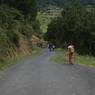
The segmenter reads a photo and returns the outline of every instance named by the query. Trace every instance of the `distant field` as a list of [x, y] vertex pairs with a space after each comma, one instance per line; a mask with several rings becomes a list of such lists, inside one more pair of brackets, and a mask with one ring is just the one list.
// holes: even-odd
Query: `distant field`
[[77, 3], [83, 5], [95, 5], [95, 0], [37, 0], [38, 2], [37, 3], [38, 7], [43, 8], [48, 7], [50, 5], [61, 7], [63, 7], [65, 5], [76, 4]]
[[[86, 55], [84, 56], [77, 54], [76, 55], [76, 59], [75, 64], [79, 64], [89, 66], [91, 67], [95, 67], [95, 57], [90, 56]], [[59, 49], [57, 50], [58, 54], [51, 59], [57, 63], [62, 64], [68, 64], [68, 59], [67, 52], [65, 50]]]
[[38, 11], [37, 18], [39, 21], [41, 26], [40, 27], [41, 29], [44, 33], [47, 32], [48, 25], [51, 21], [53, 19], [58, 16], [60, 16], [60, 14], [62, 10], [62, 8], [55, 7], [53, 6], [49, 6], [49, 7], [43, 10]]

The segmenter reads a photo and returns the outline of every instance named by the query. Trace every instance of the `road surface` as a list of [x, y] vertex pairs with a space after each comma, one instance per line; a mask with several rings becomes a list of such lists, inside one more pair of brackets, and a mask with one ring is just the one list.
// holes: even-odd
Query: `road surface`
[[36, 58], [30, 58], [25, 60], [19, 64], [14, 65], [12, 66], [7, 70], [0, 75], [0, 95], [95, 95], [95, 69], [86, 67], [85, 66], [73, 65], [67, 65], [57, 64], [51, 61], [51, 57], [57, 53], [55, 52], [50, 53], [46, 50], [39, 56], [34, 57]]

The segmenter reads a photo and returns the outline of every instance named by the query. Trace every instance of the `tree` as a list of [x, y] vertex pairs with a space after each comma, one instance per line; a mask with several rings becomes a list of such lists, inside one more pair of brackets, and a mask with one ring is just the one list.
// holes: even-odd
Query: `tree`
[[63, 9], [62, 13], [62, 17], [58, 17], [57, 19], [53, 20], [52, 21], [48, 26], [48, 31], [45, 36], [49, 41], [54, 40], [57, 44], [59, 46], [63, 47], [64, 44], [69, 42], [72, 41], [75, 43], [76, 47], [78, 52], [82, 54], [87, 54], [89, 53], [89, 49], [90, 43], [94, 41], [95, 39], [95, 26], [94, 28], [95, 24], [95, 9], [93, 8], [89, 8], [78, 5], [73, 5], [75, 6], [68, 6]]
[[28, 17], [30, 19], [35, 20], [36, 15], [37, 13], [36, 0], [17, 0], [19, 1], [15, 0], [0, 0], [2, 5], [3, 4], [4, 4], [14, 8], [16, 8], [21, 11], [26, 18]]

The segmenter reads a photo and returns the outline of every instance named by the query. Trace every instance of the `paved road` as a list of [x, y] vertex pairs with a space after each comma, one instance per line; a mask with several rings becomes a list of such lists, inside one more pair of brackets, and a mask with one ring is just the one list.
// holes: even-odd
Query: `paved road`
[[41, 55], [31, 59], [31, 58], [28, 59], [19, 64], [13, 66], [3, 73], [0, 77], [0, 95], [95, 95], [95, 69], [90, 68], [77, 65], [72, 65], [74, 66], [68, 65], [63, 65], [57, 64], [53, 62], [50, 60], [52, 56], [56, 54], [57, 53], [49, 53], [46, 51], [44, 51]]

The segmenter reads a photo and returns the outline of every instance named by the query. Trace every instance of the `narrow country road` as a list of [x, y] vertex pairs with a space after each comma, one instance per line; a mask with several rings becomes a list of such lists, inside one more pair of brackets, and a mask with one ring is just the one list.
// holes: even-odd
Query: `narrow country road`
[[47, 50], [44, 50], [42, 54], [39, 56], [34, 57], [36, 58], [30, 58], [20, 63], [10, 67], [9, 69], [2, 74], [0, 76], [0, 95], [95, 95], [95, 69], [86, 67], [84, 66], [75, 65], [71, 66], [72, 65], [67, 65], [57, 64], [51, 61], [51, 57], [56, 54], [56, 52], [52, 52], [52, 53], [47, 52]]

